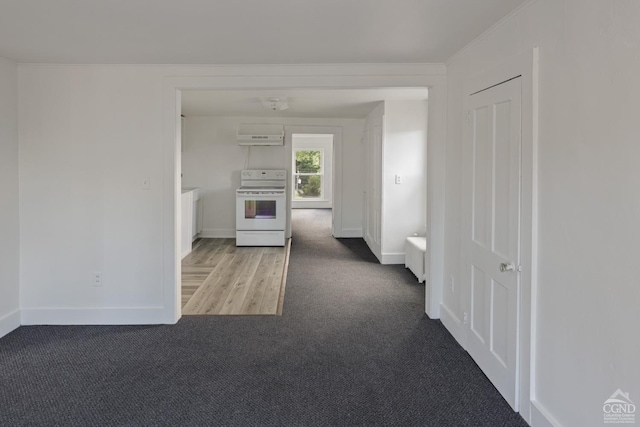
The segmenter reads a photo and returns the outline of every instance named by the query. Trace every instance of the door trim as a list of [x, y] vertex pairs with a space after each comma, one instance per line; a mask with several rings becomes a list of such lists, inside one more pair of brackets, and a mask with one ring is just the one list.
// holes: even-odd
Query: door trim
[[[163, 119], [162, 145], [163, 157], [162, 180], [162, 258], [160, 303], [163, 310], [162, 322], [170, 324], [176, 323], [181, 317], [180, 290], [180, 277], [181, 265], [176, 243], [180, 237], [178, 205], [180, 193], [180, 153], [178, 139], [181, 91], [185, 90], [254, 89], [305, 88], [322, 90], [327, 89], [424, 88], [429, 89], [428, 112], [428, 132], [427, 159], [428, 163], [427, 212], [428, 253], [430, 281], [425, 287], [425, 310], [430, 318], [439, 318], [442, 295], [444, 267], [445, 175], [446, 138], [447, 90], [446, 67], [442, 64], [383, 64], [318, 67], [314, 66], [228, 66], [197, 68], [178, 68], [163, 77], [162, 109]], [[362, 230], [355, 224], [344, 224], [345, 237], [361, 237]]]
[[[536, 47], [529, 51], [501, 62], [468, 80], [464, 87], [464, 99], [465, 112], [470, 95], [517, 77], [522, 77], [521, 118], [521, 186], [520, 233], [520, 260], [521, 264], [518, 330], [519, 339], [517, 346], [519, 365], [517, 387], [520, 414], [530, 423], [531, 417], [531, 402], [535, 400], [535, 338], [537, 285], [538, 219], [537, 215], [538, 203], [537, 193], [539, 102], [538, 96], [539, 80], [539, 49]], [[466, 330], [463, 342], [466, 347]]]

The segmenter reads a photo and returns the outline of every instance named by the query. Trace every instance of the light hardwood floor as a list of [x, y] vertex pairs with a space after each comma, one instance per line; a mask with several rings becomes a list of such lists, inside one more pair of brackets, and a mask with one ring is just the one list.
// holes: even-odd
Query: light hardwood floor
[[286, 274], [290, 244], [290, 238], [284, 247], [235, 247], [235, 239], [200, 239], [195, 242], [192, 252], [182, 260], [182, 315], [281, 315], [286, 281]]

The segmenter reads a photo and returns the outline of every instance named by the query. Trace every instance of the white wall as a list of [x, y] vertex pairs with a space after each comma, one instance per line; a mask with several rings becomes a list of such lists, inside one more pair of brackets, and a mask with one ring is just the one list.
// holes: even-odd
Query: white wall
[[[364, 164], [363, 185], [366, 190], [367, 206], [364, 213], [366, 230], [365, 239], [369, 247], [382, 264], [404, 264], [404, 247], [406, 238], [416, 233], [425, 237], [427, 227], [426, 208], [427, 184], [427, 101], [382, 101], [367, 117], [365, 138], [362, 155]], [[400, 177], [402, 183], [396, 184], [396, 176]]]
[[[73, 67], [19, 66], [20, 203], [21, 213], [21, 299], [23, 323], [122, 323], [159, 322], [162, 317], [162, 237], [162, 116], [162, 72], [150, 67], [109, 67], [77, 66]], [[93, 274], [96, 270], [103, 273], [102, 287], [93, 287]], [[150, 178], [150, 190], [142, 190], [142, 181]]]
[[[204, 66], [64, 65], [23, 65], [18, 66], [20, 217], [20, 280], [21, 320], [23, 324], [84, 323], [168, 323], [176, 321], [179, 315], [178, 281], [179, 257], [174, 243], [179, 234], [175, 220], [180, 214], [174, 210], [179, 186], [174, 168], [180, 157], [175, 151], [180, 89], [285, 88], [354, 88], [444, 86], [444, 66], [435, 64], [393, 65], [259, 66], [215, 67]], [[345, 167], [343, 183], [344, 194], [359, 194], [343, 201], [343, 212], [354, 212], [353, 216], [342, 218], [342, 228], [355, 232], [361, 224], [361, 181]], [[344, 158], [360, 157], [361, 145], [344, 143]], [[359, 140], [361, 131], [344, 124], [343, 139]], [[95, 288], [92, 283], [95, 270], [103, 272], [103, 285]], [[443, 123], [436, 122], [437, 134], [443, 135]], [[150, 190], [142, 190], [142, 182], [149, 178]], [[444, 138], [436, 141], [443, 146]]]
[[0, 57], [0, 207], [0, 338], [20, 325], [19, 302], [19, 247], [18, 150], [17, 117], [18, 109], [17, 86], [17, 68], [15, 64]]
[[[292, 208], [332, 208], [333, 202], [333, 135], [294, 134], [292, 141], [292, 150], [322, 150], [322, 171], [323, 175], [322, 184], [322, 189], [320, 197], [306, 200], [293, 200], [293, 191], [291, 204]], [[353, 158], [348, 166], [343, 164], [343, 168], [361, 170], [361, 158]], [[295, 158], [292, 156], [292, 163], [289, 168], [295, 172]], [[361, 143], [359, 139], [351, 142], [353, 144]], [[359, 126], [362, 131], [364, 125], [363, 120]], [[293, 176], [291, 186], [295, 185]]]
[[[383, 263], [404, 263], [404, 247], [406, 238], [416, 233], [422, 236], [426, 234], [426, 200], [427, 100], [423, 101], [385, 101], [384, 124], [382, 195], [383, 199], [382, 252]], [[394, 183], [396, 175], [401, 176], [401, 184]]]
[[183, 187], [202, 187], [204, 206], [203, 237], [235, 237], [235, 191], [240, 185], [240, 173], [242, 169], [278, 168], [290, 170], [288, 151], [292, 150], [289, 140], [285, 146], [251, 147], [238, 145], [236, 135], [239, 123], [278, 123], [287, 126], [340, 126], [343, 130], [343, 171], [344, 181], [349, 181], [349, 185], [344, 185], [341, 196], [343, 202], [342, 223], [343, 229], [361, 228], [361, 200], [360, 161], [359, 150], [364, 120], [350, 119], [324, 119], [215, 117], [186, 117], [186, 140], [182, 157]]
[[[447, 116], [445, 278], [454, 277], [460, 284], [460, 187], [464, 84], [475, 73], [489, 68], [506, 59], [540, 46], [540, 106], [538, 183], [539, 199], [537, 299], [533, 314], [534, 421], [544, 417], [557, 426], [602, 426], [602, 403], [618, 388], [630, 393], [631, 400], [640, 401], [640, 344], [636, 331], [640, 318], [640, 288], [636, 269], [640, 231], [640, 190], [638, 100], [640, 96], [640, 6], [637, 2], [586, 0], [539, 0], [497, 27], [456, 56], [448, 65], [448, 112]], [[461, 318], [461, 291], [454, 294], [445, 286], [443, 306]]]

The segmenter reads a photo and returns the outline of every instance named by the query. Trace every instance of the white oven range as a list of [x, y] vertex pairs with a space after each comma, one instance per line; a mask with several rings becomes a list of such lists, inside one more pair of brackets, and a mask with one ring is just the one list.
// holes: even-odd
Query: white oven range
[[241, 186], [236, 191], [236, 246], [285, 246], [286, 210], [286, 170], [241, 170]]

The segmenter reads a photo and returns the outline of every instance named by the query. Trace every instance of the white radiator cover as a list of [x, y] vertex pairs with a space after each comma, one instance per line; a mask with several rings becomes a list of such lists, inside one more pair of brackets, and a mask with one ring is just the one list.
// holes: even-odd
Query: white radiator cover
[[410, 269], [417, 278], [419, 283], [423, 283], [425, 280], [425, 265], [426, 243], [426, 237], [407, 237], [405, 244], [405, 267]]

